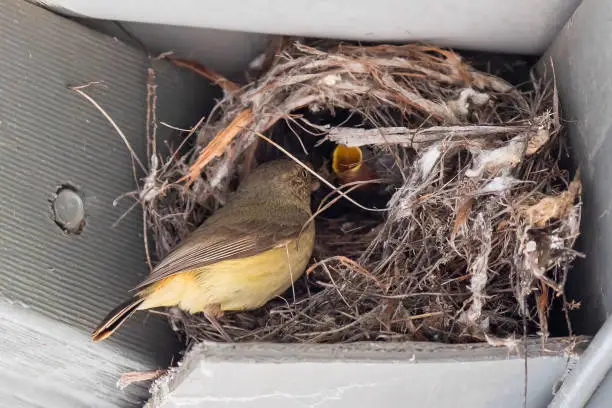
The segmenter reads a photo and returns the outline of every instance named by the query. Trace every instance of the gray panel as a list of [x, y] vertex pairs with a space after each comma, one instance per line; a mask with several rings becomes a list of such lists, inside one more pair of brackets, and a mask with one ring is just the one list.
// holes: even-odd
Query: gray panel
[[[612, 190], [609, 185], [612, 175], [612, 81], [610, 74], [612, 56], [609, 47], [599, 45], [612, 42], [612, 3], [606, 0], [584, 0], [543, 57], [541, 67], [550, 75], [554, 72], [575, 158], [582, 172], [584, 205], [582, 225], [583, 235], [579, 242], [579, 249], [586, 253], [586, 259], [579, 261], [570, 276], [567, 285], [569, 297], [581, 301], [581, 309], [572, 313], [574, 328], [583, 333], [595, 333], [612, 312], [612, 272], [610, 268], [610, 248], [612, 244]], [[609, 365], [609, 361], [596, 358], [587, 365], [577, 367], [576, 371], [555, 399], [554, 406], [571, 406], [585, 396], [590, 385], [598, 381], [597, 374]], [[588, 407], [609, 407], [612, 393], [612, 377], [609, 371], [589, 402]], [[588, 351], [605, 354], [610, 339], [602, 338], [600, 342], [601, 347]]]
[[[303, 345], [243, 344], [231, 345], [203, 343], [189, 353], [178, 371], [158, 382], [150, 404], [150, 408], [173, 408], [188, 406], [196, 408], [230, 407], [317, 407], [321, 408], [342, 407], [389, 407], [394, 406], [427, 407], [515, 408], [523, 405], [524, 391], [524, 360], [504, 348], [495, 348], [485, 345], [468, 345], [458, 346], [417, 343], [363, 343], [348, 345]], [[539, 342], [531, 341], [529, 349], [527, 407], [544, 407], [551, 399], [554, 385], [564, 374], [568, 362], [561, 351], [568, 342], [552, 340], [548, 345], [549, 353], [542, 353]]]
[[145, 6], [141, 0], [39, 0], [44, 3], [84, 16], [103, 19], [222, 29], [262, 33], [352, 39], [366, 41], [406, 41], [423, 40], [460, 48], [507, 52], [541, 54], [581, 0], [473, 0], [467, 1], [445, 0], [308, 0], [265, 0], [255, 1], [231, 0], [220, 1], [206, 0], [182, 0], [150, 2]]
[[145, 45], [148, 49], [160, 52], [172, 51], [176, 57], [198, 61], [217, 72], [235, 81], [244, 81], [244, 73], [251, 61], [264, 51], [268, 43], [269, 36], [265, 35], [240, 32], [189, 27], [183, 27], [126, 22], [122, 24], [123, 28]]
[[137, 47], [144, 48], [153, 55], [169, 52], [175, 57], [199, 62], [211, 69], [236, 82], [244, 82], [245, 78], [244, 72], [252, 61], [266, 49], [270, 40], [276, 38], [269, 35], [194, 27], [186, 27], [156, 24], [114, 21], [84, 18], [76, 18], [78, 22], [107, 34], [121, 39]]
[[612, 372], [608, 372], [607, 376], [603, 380], [594, 394], [591, 398], [588, 403], [587, 408], [606, 408], [610, 407], [612, 399]]
[[115, 385], [123, 373], [135, 370], [149, 370], [153, 367], [150, 361], [140, 359], [141, 355], [112, 347], [95, 344], [89, 341], [88, 333], [66, 325], [61, 325], [17, 303], [10, 304], [4, 300], [0, 304], [0, 406], [13, 408], [46, 407], [63, 408], [82, 407], [111, 408], [116, 407], [141, 406], [141, 401], [147, 398], [148, 392], [145, 384], [132, 385], [121, 392]]
[[612, 272], [610, 265], [612, 238], [612, 189], [609, 184], [612, 179], [612, 80], [610, 73], [612, 53], [606, 44], [612, 43], [612, 2], [605, 0], [585, 0], [576, 11], [542, 60], [548, 73], [552, 74], [550, 59], [554, 62], [554, 71], [574, 153], [582, 172], [584, 192], [584, 204], [582, 229], [583, 234], [578, 247], [587, 254], [586, 260], [577, 262], [577, 266], [569, 276], [568, 288], [570, 297], [583, 302], [580, 310], [572, 313], [575, 326], [579, 332], [594, 334], [612, 311]]
[[[0, 381], [3, 392], [13, 392], [15, 400], [24, 399], [29, 405], [58, 406], [92, 406], [84, 402], [68, 405], [45, 400], [45, 393], [38, 394], [27, 391], [29, 385], [41, 385], [45, 375], [71, 385], [63, 390], [82, 397], [87, 389], [97, 389], [99, 395], [117, 395], [117, 400], [130, 396], [114, 389], [118, 374], [126, 370], [166, 367], [175, 350], [176, 339], [163, 318], [143, 313], [127, 324], [117, 337], [104, 344], [91, 344], [88, 334], [105, 314], [128, 295], [127, 291], [147, 274], [142, 236], [141, 211], [132, 211], [116, 228], [111, 226], [131, 204], [127, 199], [114, 208], [112, 203], [118, 196], [135, 188], [130, 156], [117, 134], [94, 107], [66, 87], [93, 81], [103, 81], [104, 85], [87, 90], [114, 119], [144, 160], [147, 69], [150, 65], [146, 55], [116, 40], [99, 34], [24, 1], [4, 0], [0, 17], [0, 361]], [[206, 82], [168, 63], [155, 61], [159, 87], [159, 119], [183, 127], [194, 124], [210, 105], [211, 93]], [[51, 220], [49, 200], [57, 188], [66, 182], [79, 188], [85, 204], [86, 224], [81, 235], [67, 235]], [[23, 366], [38, 367], [41, 377], [21, 375]], [[161, 138], [168, 138], [170, 130], [160, 127]], [[23, 387], [4, 386], [21, 382]]]

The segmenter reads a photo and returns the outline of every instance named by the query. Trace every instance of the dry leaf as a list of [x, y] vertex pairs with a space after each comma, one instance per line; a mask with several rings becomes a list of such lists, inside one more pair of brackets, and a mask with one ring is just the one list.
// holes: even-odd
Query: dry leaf
[[538, 129], [532, 137], [528, 140], [525, 154], [528, 156], [535, 154], [541, 147], [549, 141], [550, 137], [550, 133], [547, 129], [542, 127]]
[[575, 200], [581, 193], [582, 186], [579, 177], [579, 172], [576, 177], [570, 184], [567, 190], [555, 196], [547, 196], [543, 198], [535, 204], [525, 209], [524, 213], [530, 223], [538, 227], [544, 227], [549, 220], [566, 217], [573, 206]]
[[465, 224], [473, 204], [473, 199], [469, 198], [462, 203], [458, 210], [453, 229], [453, 234], [452, 232], [453, 237], [455, 236], [461, 226]]

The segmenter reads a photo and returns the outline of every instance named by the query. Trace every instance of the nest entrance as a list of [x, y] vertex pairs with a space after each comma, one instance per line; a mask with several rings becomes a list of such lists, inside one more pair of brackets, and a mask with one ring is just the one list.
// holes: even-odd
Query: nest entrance
[[[292, 44], [280, 49], [260, 78], [244, 87], [225, 86], [226, 93], [209, 118], [199, 126], [196, 147], [165, 166], [152, 178], [161, 194], [153, 194], [146, 202], [147, 220], [155, 238], [157, 256], [161, 258], [223, 201], [226, 195], [256, 163], [284, 156], [256, 135], [264, 134], [300, 158], [306, 156], [320, 175], [338, 186], [366, 182], [347, 194], [365, 207], [382, 211], [360, 209], [324, 186], [314, 194], [314, 209], [332, 199], [336, 202], [317, 217], [317, 236], [314, 256], [308, 271], [283, 298], [274, 299], [258, 311], [225, 314], [220, 323], [233, 341], [313, 342], [326, 343], [383, 340], [463, 342], [486, 341], [537, 333], [545, 338], [549, 334], [548, 319], [553, 302], [560, 302], [568, 314], [564, 285], [571, 262], [579, 254], [572, 249], [580, 230], [580, 182], [558, 164], [567, 153], [562, 138], [553, 84], [533, 78], [520, 89], [498, 77], [477, 70], [454, 52], [424, 45], [362, 47], [336, 43]], [[193, 341], [225, 339], [204, 317], [176, 313], [171, 313], [171, 321]], [[333, 158], [338, 145], [360, 150], [360, 172], [334, 173]]]

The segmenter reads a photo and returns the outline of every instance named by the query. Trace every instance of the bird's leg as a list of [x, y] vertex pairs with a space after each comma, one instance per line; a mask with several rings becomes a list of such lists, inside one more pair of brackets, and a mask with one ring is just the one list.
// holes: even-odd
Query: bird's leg
[[172, 307], [168, 308], [168, 313], [170, 320], [171, 327], [175, 332], [179, 332], [180, 330], [179, 325], [181, 325], [184, 320], [185, 313], [179, 308], [177, 307]]
[[218, 320], [218, 318], [223, 316], [223, 312], [221, 309], [219, 304], [214, 304], [216, 305], [211, 305], [207, 307], [205, 311], [203, 312], [206, 317], [212, 325], [222, 336], [227, 342], [233, 342], [233, 339], [229, 335], [224, 329]]

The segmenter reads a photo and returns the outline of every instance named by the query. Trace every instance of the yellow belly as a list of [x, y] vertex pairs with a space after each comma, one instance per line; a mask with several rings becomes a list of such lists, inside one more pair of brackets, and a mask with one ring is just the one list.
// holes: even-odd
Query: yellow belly
[[304, 231], [299, 241], [299, 248], [294, 241], [282, 247], [272, 249], [251, 257], [227, 260], [198, 269], [180, 273], [160, 281], [147, 290], [147, 294], [139, 309], [146, 309], [163, 306], [177, 306], [190, 313], [212, 310], [232, 311], [256, 309], [288, 289], [296, 279], [302, 275], [309, 261], [314, 244], [314, 226]]

